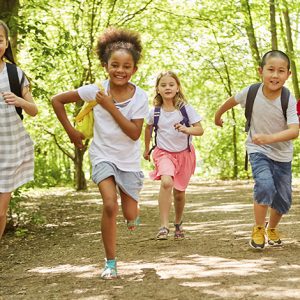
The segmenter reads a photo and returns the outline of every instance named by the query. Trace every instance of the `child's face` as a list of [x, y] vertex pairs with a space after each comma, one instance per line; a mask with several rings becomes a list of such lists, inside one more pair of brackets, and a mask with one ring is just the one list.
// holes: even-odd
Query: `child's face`
[[163, 76], [159, 81], [157, 88], [157, 92], [160, 94], [164, 101], [165, 100], [172, 99], [172, 100], [175, 98], [176, 94], [179, 90], [178, 84], [174, 78], [170, 76]]
[[8, 46], [8, 42], [6, 38], [6, 34], [4, 29], [3, 26], [0, 25], [0, 57], [2, 60], [2, 56], [3, 57], [6, 50]]
[[291, 74], [289, 70], [288, 69], [288, 63], [285, 59], [278, 57], [271, 57], [267, 58], [266, 63], [263, 67], [259, 69], [260, 74], [262, 77], [264, 85], [268, 90], [273, 92], [281, 89], [285, 82]]
[[133, 58], [131, 54], [125, 50], [120, 50], [114, 51], [109, 59], [107, 64], [105, 66], [107, 72], [108, 72], [111, 82], [115, 84], [116, 85], [123, 85], [127, 84], [133, 74], [137, 71], [137, 67], [135, 65]]

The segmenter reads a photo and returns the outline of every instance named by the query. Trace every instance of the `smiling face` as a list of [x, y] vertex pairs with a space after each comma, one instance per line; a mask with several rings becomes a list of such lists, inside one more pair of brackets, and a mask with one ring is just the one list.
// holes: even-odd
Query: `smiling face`
[[264, 85], [264, 92], [268, 93], [273, 94], [277, 92], [281, 92], [281, 89], [291, 73], [288, 68], [288, 64], [287, 60], [286, 60], [281, 57], [276, 56], [272, 56], [268, 58], [267, 57], [265, 65], [263, 66], [264, 67], [259, 69], [260, 74], [262, 77]]
[[106, 71], [108, 72], [111, 82], [112, 83], [116, 85], [126, 85], [132, 76], [137, 70], [137, 68], [135, 64], [132, 56], [128, 51], [121, 49], [122, 50], [117, 50], [113, 52], [108, 60], [107, 64], [105, 64]]
[[1, 24], [0, 27], [0, 55], [1, 61], [3, 57], [5, 52], [8, 47], [8, 41], [6, 37], [6, 32], [3, 26]]
[[175, 79], [171, 76], [166, 75], [166, 76], [161, 77], [158, 83], [157, 88], [157, 93], [159, 93], [163, 99], [164, 100], [174, 100], [175, 97], [177, 92], [179, 91], [179, 87]]

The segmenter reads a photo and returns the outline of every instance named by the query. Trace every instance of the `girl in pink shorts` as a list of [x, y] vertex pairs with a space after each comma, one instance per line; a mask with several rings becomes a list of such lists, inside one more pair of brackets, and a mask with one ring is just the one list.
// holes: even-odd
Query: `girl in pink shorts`
[[145, 150], [143, 155], [146, 160], [150, 160], [150, 144], [152, 130], [154, 129], [155, 133], [155, 147], [152, 155], [155, 167], [154, 171], [150, 173], [150, 178], [154, 180], [161, 180], [161, 184], [158, 198], [160, 217], [160, 228], [156, 236], [156, 240], [167, 240], [169, 232], [169, 214], [172, 203], [172, 190], [174, 198], [175, 216], [174, 224], [175, 228], [174, 239], [184, 239], [184, 234], [182, 228], [182, 220], [185, 203], [185, 191], [191, 177], [194, 172], [196, 164], [195, 150], [192, 144], [192, 136], [201, 136], [204, 131], [200, 122], [202, 118], [187, 102], [183, 94], [179, 79], [175, 73], [171, 71], [160, 73], [156, 81], [154, 103], [154, 108], [151, 109], [147, 119], [147, 124], [145, 130]]

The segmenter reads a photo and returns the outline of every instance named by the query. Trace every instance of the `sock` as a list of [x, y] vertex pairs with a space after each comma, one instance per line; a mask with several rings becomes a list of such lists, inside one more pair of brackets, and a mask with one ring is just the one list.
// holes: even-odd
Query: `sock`
[[114, 259], [107, 259], [106, 261], [106, 265], [110, 268], [116, 268], [116, 260]]

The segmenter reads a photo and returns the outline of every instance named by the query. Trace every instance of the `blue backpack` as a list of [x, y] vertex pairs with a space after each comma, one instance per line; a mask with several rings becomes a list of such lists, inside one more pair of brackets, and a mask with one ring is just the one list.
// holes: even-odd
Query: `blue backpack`
[[[148, 154], [150, 155], [151, 153], [157, 145], [157, 135], [159, 116], [160, 118], [161, 107], [157, 106], [156, 106], [154, 110], [154, 120], [153, 124], [151, 128], [151, 135], [149, 136], [153, 137], [152, 136], [153, 129], [155, 134], [154, 139], [154, 144], [150, 150]], [[189, 119], [186, 110], [185, 105], [183, 105], [182, 107], [181, 105], [180, 111], [183, 117], [182, 121], [180, 121], [180, 124], [187, 126], [185, 127], [190, 127]], [[189, 139], [190, 135], [188, 135], [187, 138], [187, 150], [188, 148], [190, 152], [190, 146]]]

